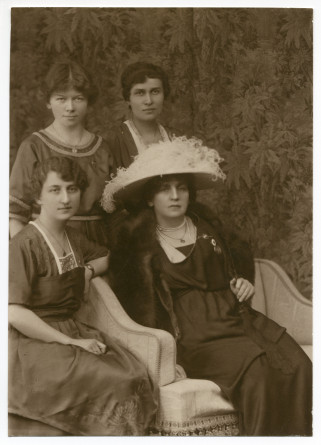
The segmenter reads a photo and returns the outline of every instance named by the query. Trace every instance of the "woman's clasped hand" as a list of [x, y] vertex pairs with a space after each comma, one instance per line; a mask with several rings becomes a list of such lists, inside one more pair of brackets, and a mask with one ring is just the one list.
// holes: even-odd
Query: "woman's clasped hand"
[[239, 302], [243, 302], [248, 300], [253, 297], [254, 293], [254, 287], [252, 283], [251, 283], [247, 280], [243, 278], [233, 278], [230, 282], [230, 286], [233, 293], [235, 295]]

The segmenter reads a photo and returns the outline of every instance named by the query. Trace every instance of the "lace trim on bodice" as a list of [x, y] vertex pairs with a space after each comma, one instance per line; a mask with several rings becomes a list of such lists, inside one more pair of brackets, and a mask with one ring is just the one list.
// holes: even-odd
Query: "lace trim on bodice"
[[[145, 151], [148, 147], [143, 141], [141, 136], [134, 125], [132, 121], [128, 120], [127, 119], [124, 123], [128, 128], [134, 140], [138, 153]], [[168, 141], [170, 140], [168, 135], [165, 129], [162, 125], [158, 124], [158, 126], [162, 141]]]
[[70, 253], [69, 253], [63, 257], [58, 257], [58, 256], [46, 234], [44, 232], [37, 224], [35, 221], [30, 221], [29, 224], [32, 224], [40, 232], [48, 246], [55, 259], [59, 274], [62, 274], [75, 268], [78, 267], [78, 263], [77, 263], [75, 255], [68, 237], [67, 233], [66, 232], [66, 237], [69, 245]]
[[73, 252], [70, 252], [70, 253], [63, 257], [59, 257], [59, 261], [61, 266], [62, 272], [63, 273], [64, 273], [73, 269], [77, 267], [77, 265]]

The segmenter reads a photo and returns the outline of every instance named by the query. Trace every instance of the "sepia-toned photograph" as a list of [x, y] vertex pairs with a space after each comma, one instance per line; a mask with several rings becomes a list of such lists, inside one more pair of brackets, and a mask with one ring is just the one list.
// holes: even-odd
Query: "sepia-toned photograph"
[[214, 7], [68, 6], [11, 6], [10, 11], [10, 63], [8, 176], [8, 350], [7, 437], [148, 437], [152, 440], [185, 437], [313, 437], [316, 419], [313, 415], [314, 388], [312, 376], [313, 292], [313, 121], [314, 9], [310, 7], [218, 7]]

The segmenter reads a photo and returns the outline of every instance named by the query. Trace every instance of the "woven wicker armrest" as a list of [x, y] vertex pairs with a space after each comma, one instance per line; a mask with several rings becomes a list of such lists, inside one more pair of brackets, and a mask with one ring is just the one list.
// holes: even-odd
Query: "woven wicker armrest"
[[256, 271], [255, 278], [255, 296], [253, 299], [253, 308], [265, 314], [270, 318], [286, 328], [288, 333], [301, 345], [312, 345], [312, 303], [299, 292], [294, 285], [283, 269], [273, 261], [264, 259], [255, 259], [255, 266]]
[[77, 314], [78, 319], [96, 328], [105, 333], [135, 355], [139, 360], [145, 364], [152, 379], [158, 386], [162, 386], [171, 383], [175, 380], [176, 348], [175, 340], [171, 334], [165, 331], [142, 326], [133, 321], [125, 312], [106, 280], [100, 277], [97, 277], [92, 280], [88, 297]]

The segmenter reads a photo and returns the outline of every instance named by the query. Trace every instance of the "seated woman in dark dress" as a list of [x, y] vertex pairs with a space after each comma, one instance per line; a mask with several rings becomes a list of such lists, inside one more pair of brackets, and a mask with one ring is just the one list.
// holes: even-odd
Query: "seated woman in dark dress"
[[112, 211], [119, 200], [128, 210], [113, 237], [109, 271], [111, 284], [128, 314], [137, 322], [148, 326], [167, 330], [175, 336], [177, 343], [178, 363], [184, 367], [188, 377], [215, 381], [240, 413], [240, 435], [267, 436], [311, 435], [312, 383], [312, 363], [298, 344], [286, 333], [285, 329], [250, 307], [249, 303], [254, 293], [254, 262], [246, 243], [227, 233], [209, 209], [195, 202], [195, 190], [214, 186], [214, 181], [225, 176], [219, 166], [221, 160], [217, 152], [202, 145], [200, 141], [182, 137], [154, 145], [139, 155], [127, 170], [123, 170], [106, 186], [102, 201], [105, 211]]
[[81, 304], [91, 278], [106, 271], [108, 266], [107, 249], [90, 241], [76, 229], [67, 226], [68, 219], [77, 212], [81, 196], [88, 184], [86, 175], [76, 162], [64, 157], [52, 157], [37, 166], [32, 179], [34, 193], [40, 208], [39, 217], [25, 227], [10, 241], [9, 290], [9, 412], [50, 425], [72, 435], [145, 435], [156, 411], [156, 404], [153, 386], [144, 367], [132, 355], [102, 333], [87, 325], [80, 323], [74, 316]]
[[170, 87], [167, 75], [162, 68], [153, 64], [145, 62], [137, 62], [127, 66], [121, 76], [122, 94], [129, 107], [130, 117], [119, 126], [111, 136], [108, 141], [111, 150], [117, 167], [128, 167], [131, 163], [136, 155], [146, 149], [150, 144], [162, 141], [167, 141], [171, 138], [173, 131], [160, 124], [158, 120], [162, 112], [164, 100], [167, 98], [170, 92]]

